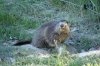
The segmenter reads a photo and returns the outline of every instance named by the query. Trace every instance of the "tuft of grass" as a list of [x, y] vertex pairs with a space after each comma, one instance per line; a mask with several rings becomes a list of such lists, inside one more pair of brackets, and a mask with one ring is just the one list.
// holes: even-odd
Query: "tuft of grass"
[[94, 46], [94, 43], [92, 42], [93, 40], [87, 37], [81, 37], [79, 41], [78, 39], [77, 42], [80, 42], [80, 47], [78, 47], [76, 48], [87, 50]]
[[52, 3], [56, 6], [60, 7], [60, 8], [64, 6], [65, 4], [66, 3], [59, 1], [61, 0], [51, 0]]

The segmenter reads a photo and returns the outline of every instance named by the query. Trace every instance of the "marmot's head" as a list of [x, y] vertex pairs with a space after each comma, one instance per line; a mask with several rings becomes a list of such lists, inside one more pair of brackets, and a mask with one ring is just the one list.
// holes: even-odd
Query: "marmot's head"
[[65, 20], [61, 20], [59, 21], [58, 22], [55, 29], [56, 29], [57, 32], [62, 33], [70, 32], [70, 29], [67, 23], [69, 22]]

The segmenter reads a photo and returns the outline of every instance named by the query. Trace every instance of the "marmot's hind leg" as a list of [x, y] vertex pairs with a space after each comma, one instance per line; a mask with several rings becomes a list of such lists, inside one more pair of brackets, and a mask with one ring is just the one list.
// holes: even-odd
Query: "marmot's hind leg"
[[36, 45], [35, 46], [39, 48], [49, 48], [49, 44], [42, 38], [43, 39], [38, 39], [40, 40], [35, 43]]

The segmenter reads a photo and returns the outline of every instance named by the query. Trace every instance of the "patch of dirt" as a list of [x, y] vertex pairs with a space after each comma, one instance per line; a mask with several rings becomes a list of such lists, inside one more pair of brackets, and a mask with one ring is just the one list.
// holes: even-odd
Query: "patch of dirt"
[[[87, 51], [86, 52], [83, 48], [81, 51], [81, 53], [78, 53], [77, 49], [74, 48], [73, 45], [69, 45], [71, 44], [67, 45], [66, 46], [66, 52], [71, 55], [74, 56], [79, 57], [92, 56], [100, 56], [100, 49], [96, 50], [95, 48], [91, 48]], [[22, 49], [33, 51], [33, 53], [29, 54], [27, 54], [29, 55], [25, 57], [35, 57], [42, 58], [47, 57], [45, 58], [52, 56], [52, 54], [46, 50], [44, 49], [37, 48], [33, 46], [30, 44], [31, 45], [26, 45], [18, 46]], [[15, 59], [10, 57], [11, 58], [7, 58], [8, 61], [11, 62], [15, 62]], [[20, 50], [17, 54], [16, 52], [17, 55], [21, 55]], [[13, 42], [12, 41], [12, 43], [13, 43]]]
[[[94, 50], [92, 49], [94, 48], [90, 48], [93, 50], [90, 50], [87, 52], [86, 51], [79, 53], [77, 51], [73, 46], [69, 45], [70, 46], [66, 46], [66, 51], [67, 53], [72, 55], [73, 56], [79, 57], [92, 56], [100, 56], [100, 50]], [[24, 45], [20, 47], [28, 50], [29, 50], [29, 49], [34, 51], [35, 53], [34, 55], [34, 53], [30, 55], [26, 56], [29, 57], [37, 57], [41, 58], [45, 57], [49, 57], [53, 54], [51, 54], [47, 51], [46, 50], [37, 48], [31, 45]]]
[[97, 57], [100, 56], [100, 50], [94, 50], [95, 51], [82, 52], [84, 53], [73, 54], [73, 56], [82, 57], [89, 56], [93, 56]]
[[34, 53], [26, 57], [41, 57], [39, 58], [46, 57], [50, 57], [50, 53], [47, 51], [46, 50], [37, 48], [31, 45], [24, 45], [20, 47], [28, 50], [33, 50], [34, 52]]

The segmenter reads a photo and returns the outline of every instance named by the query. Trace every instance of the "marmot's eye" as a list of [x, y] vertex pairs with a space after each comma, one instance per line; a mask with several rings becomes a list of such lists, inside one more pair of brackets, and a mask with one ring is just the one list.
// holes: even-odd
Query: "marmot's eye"
[[68, 23], [68, 21], [64, 21], [67, 23]]

